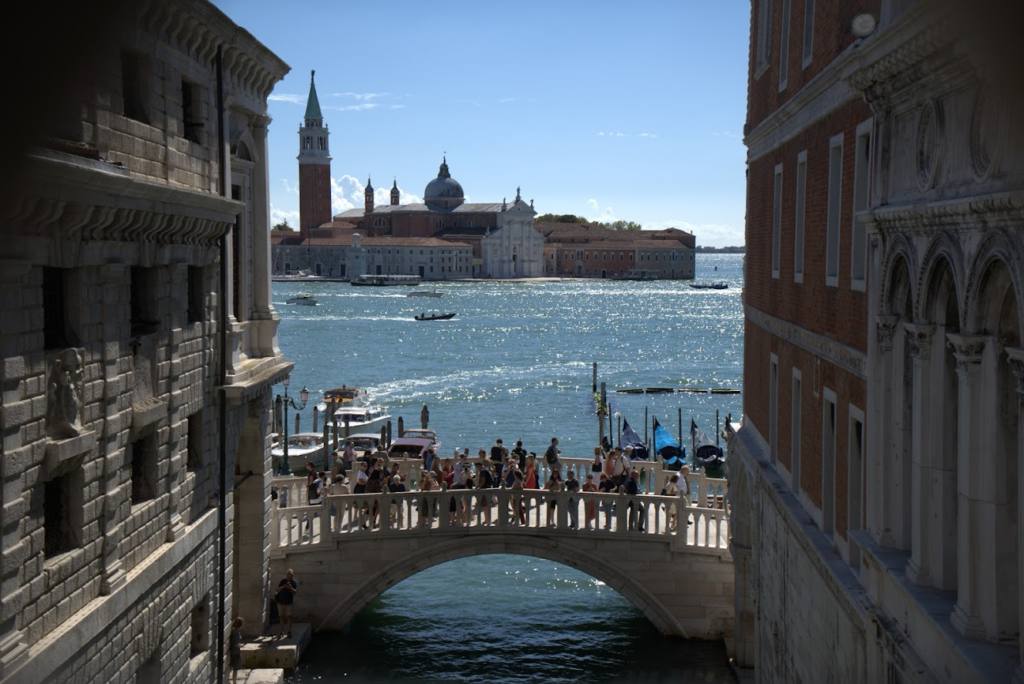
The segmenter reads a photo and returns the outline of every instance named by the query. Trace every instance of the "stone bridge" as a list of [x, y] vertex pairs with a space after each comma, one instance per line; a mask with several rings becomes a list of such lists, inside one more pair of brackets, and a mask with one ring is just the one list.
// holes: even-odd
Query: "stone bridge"
[[702, 475], [691, 475], [692, 490], [698, 493], [675, 530], [669, 527], [669, 516], [678, 499], [650, 494], [637, 496], [502, 489], [326, 496], [322, 504], [310, 506], [303, 500], [304, 480], [291, 480], [291, 507], [272, 510], [272, 575], [275, 583], [291, 567], [301, 585], [294, 613], [296, 622], [310, 622], [316, 630], [339, 631], [365, 606], [395, 584], [427, 568], [459, 558], [489, 554], [518, 554], [547, 559], [573, 567], [603, 582], [629, 600], [664, 634], [691, 638], [731, 640], [733, 621], [733, 563], [728, 548], [728, 524], [724, 481], [707, 481]]

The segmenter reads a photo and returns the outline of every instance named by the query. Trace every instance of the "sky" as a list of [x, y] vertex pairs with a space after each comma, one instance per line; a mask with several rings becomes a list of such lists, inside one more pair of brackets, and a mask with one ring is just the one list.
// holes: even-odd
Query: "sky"
[[512, 200], [518, 187], [539, 213], [572, 214], [600, 221], [633, 220], [648, 229], [675, 227], [696, 232], [698, 245], [722, 246], [744, 244], [745, 162], [742, 129], [745, 118], [750, 3], [746, 0], [554, 0], [507, 3], [477, 0], [361, 2], [238, 0], [213, 0], [218, 7], [292, 67], [269, 97], [270, 196], [273, 222], [298, 223], [298, 138], [313, 68], [325, 124], [329, 127], [334, 212], [362, 205], [366, 179], [371, 177], [378, 203], [387, 203], [392, 181], [397, 180], [403, 203], [421, 201], [425, 185], [436, 176], [444, 154], [469, 203]]

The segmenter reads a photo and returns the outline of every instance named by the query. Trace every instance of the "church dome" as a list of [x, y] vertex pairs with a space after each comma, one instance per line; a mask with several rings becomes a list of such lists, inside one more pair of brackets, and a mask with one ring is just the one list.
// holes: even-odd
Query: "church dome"
[[448, 166], [445, 159], [440, 166], [438, 176], [427, 184], [424, 193], [424, 201], [429, 204], [440, 204], [444, 206], [456, 206], [464, 201], [464, 193], [461, 184], [450, 176]]

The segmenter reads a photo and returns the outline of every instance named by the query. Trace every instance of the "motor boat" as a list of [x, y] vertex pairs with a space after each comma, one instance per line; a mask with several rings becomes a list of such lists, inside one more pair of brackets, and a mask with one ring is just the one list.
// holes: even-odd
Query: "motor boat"
[[690, 283], [689, 286], [694, 289], [710, 289], [721, 290], [728, 289], [728, 284], [724, 282], [702, 282], [700, 283]]
[[431, 429], [415, 429], [405, 429], [403, 433], [402, 437], [413, 437], [429, 439], [432, 441], [432, 450], [437, 453], [441, 444], [436, 432]]
[[[317, 433], [297, 433], [288, 436], [288, 467], [291, 473], [304, 473], [307, 462], [312, 461], [320, 468], [323, 462], [323, 434]], [[285, 456], [283, 444], [279, 443], [271, 448], [271, 455], [276, 465]]]
[[334, 416], [338, 419], [339, 430], [343, 430], [347, 419], [350, 435], [353, 431], [366, 432], [378, 431], [390, 420], [391, 416], [384, 408], [368, 406], [358, 406], [344, 405], [335, 411]]
[[456, 313], [452, 312], [453, 313], [435, 314], [428, 315], [424, 313], [420, 314], [422, 315], [415, 316], [415, 320], [420, 321], [449, 320], [455, 317]]
[[286, 304], [294, 305], [313, 306], [317, 305], [317, 301], [316, 298], [310, 295], [298, 295], [290, 298], [286, 300]]
[[422, 278], [418, 275], [378, 275], [364, 274], [352, 279], [350, 283], [353, 286], [396, 286], [400, 285], [409, 286], [416, 286], [420, 284]]
[[432, 291], [428, 290], [417, 290], [407, 293], [407, 297], [430, 297], [437, 298], [442, 297], [444, 293], [436, 290]]
[[393, 441], [388, 451], [389, 460], [413, 458], [422, 459], [429, 453], [433, 451], [433, 442], [430, 438], [418, 437], [401, 437]]

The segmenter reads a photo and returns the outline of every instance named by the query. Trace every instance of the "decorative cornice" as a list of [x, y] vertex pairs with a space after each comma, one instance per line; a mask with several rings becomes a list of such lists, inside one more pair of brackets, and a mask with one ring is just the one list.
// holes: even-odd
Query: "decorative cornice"
[[827, 337], [801, 327], [760, 310], [747, 303], [744, 308], [747, 321], [754, 324], [777, 337], [797, 346], [863, 379], [867, 378], [865, 353]]
[[92, 164], [79, 165], [76, 158], [47, 151], [31, 154], [27, 172], [26, 190], [0, 209], [0, 220], [8, 233], [25, 237], [32, 236], [54, 240], [59, 252], [68, 254], [67, 245], [78, 241], [146, 242], [211, 246], [234, 225], [234, 220], [242, 204], [217, 195], [151, 183], [97, 168]]
[[905, 322], [904, 327], [911, 345], [911, 354], [916, 358], [926, 361], [930, 359], [931, 349], [931, 343], [936, 327], [934, 324], [930, 324], [909, 322]]
[[1024, 191], [1016, 190], [1009, 192], [905, 205], [890, 205], [878, 208], [867, 214], [866, 218], [884, 235], [894, 232], [900, 232], [918, 235], [934, 233], [937, 228], [947, 228], [959, 231], [984, 228], [1003, 227], [1019, 227], [1024, 218]]

